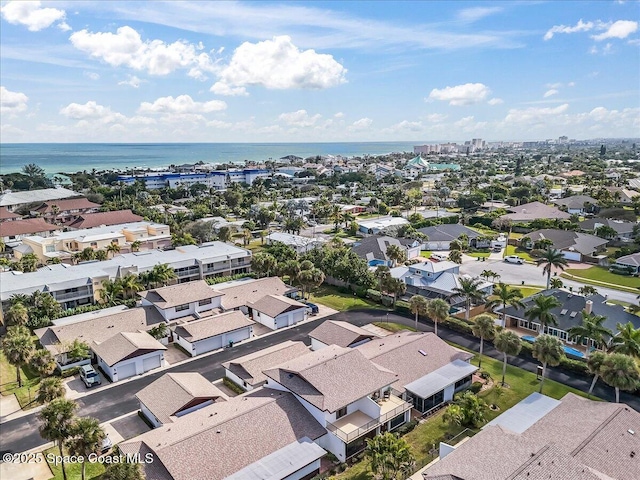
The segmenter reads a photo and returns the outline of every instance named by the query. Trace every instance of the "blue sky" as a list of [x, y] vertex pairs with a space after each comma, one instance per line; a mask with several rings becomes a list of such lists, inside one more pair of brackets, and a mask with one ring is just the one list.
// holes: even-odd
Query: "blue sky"
[[152, 142], [459, 141], [478, 137], [490, 140], [534, 140], [566, 136], [577, 138], [640, 136], [640, 3], [634, 1], [364, 2], [211, 2], [201, 1], [159, 2], [93, 1], [45, 2], [17, 0], [1, 2], [0, 27], [1, 142]]

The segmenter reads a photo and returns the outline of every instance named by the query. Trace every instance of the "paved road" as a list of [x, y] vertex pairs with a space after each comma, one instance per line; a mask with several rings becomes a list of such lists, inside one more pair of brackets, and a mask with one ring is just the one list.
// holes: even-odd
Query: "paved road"
[[[221, 378], [223, 374], [221, 363], [288, 340], [298, 340], [310, 344], [308, 333], [327, 319], [343, 320], [360, 326], [377, 321], [389, 321], [411, 326], [415, 325], [413, 319], [380, 310], [364, 310], [358, 311], [343, 312], [276, 333], [254, 341], [237, 345], [230, 349], [209, 356], [197, 358], [190, 362], [147, 376], [117, 385], [84, 397], [78, 401], [80, 407], [78, 412], [79, 416], [92, 416], [102, 423], [139, 409], [134, 394], [163, 374], [169, 372], [198, 372], [211, 381]], [[2, 434], [0, 438], [0, 451], [19, 452], [27, 451], [44, 443], [38, 432], [39, 424], [36, 413], [1, 424]], [[550, 368], [547, 377], [586, 392], [590, 385], [590, 378], [585, 377]], [[479, 341], [474, 337], [462, 334], [439, 326], [440, 337], [475, 351], [479, 351]], [[538, 364], [528, 359], [520, 357], [509, 357], [509, 363], [532, 372], [536, 371]], [[599, 380], [594, 391], [596, 396], [610, 401], [614, 401], [614, 391]], [[640, 397], [622, 391], [619, 398], [640, 412]], [[491, 357], [502, 360], [502, 354], [489, 345], [485, 345], [484, 353]], [[420, 323], [419, 328], [423, 331], [433, 331], [432, 323]]]
[[[520, 265], [508, 263], [501, 260], [490, 260], [483, 262], [472, 260], [462, 264], [460, 268], [461, 273], [478, 277], [483, 270], [491, 270], [501, 275], [499, 281], [509, 284], [518, 285], [524, 280], [525, 284], [536, 286], [546, 287], [546, 276], [542, 273], [543, 267], [530, 264], [524, 264]], [[598, 286], [596, 288], [600, 294], [606, 295], [608, 299], [617, 300], [636, 304], [636, 294]], [[561, 279], [566, 288], [570, 286], [576, 291], [585, 284], [563, 278]]]

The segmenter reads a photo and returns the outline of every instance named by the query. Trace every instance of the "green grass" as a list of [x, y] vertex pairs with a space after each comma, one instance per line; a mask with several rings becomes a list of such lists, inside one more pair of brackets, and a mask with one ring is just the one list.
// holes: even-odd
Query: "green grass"
[[531, 262], [535, 262], [535, 261], [526, 250], [524, 250], [512, 245], [507, 245], [506, 249], [505, 250], [504, 256], [515, 255], [517, 255], [522, 258], [526, 261]]
[[465, 254], [471, 257], [478, 258], [487, 258], [490, 256], [490, 252], [466, 252]]
[[484, 235], [489, 235], [493, 236], [498, 234], [498, 231], [487, 227], [469, 226], [468, 228]]
[[[53, 447], [43, 452], [53, 475], [53, 480], [63, 480], [62, 468], [60, 464], [55, 465], [47, 459], [48, 454], [52, 454], [56, 456], [60, 455], [58, 447]], [[86, 462], [86, 478], [87, 480], [99, 478], [104, 472], [105, 468], [103, 464], [96, 462]], [[65, 468], [68, 480], [81, 480], [82, 465], [81, 463], [65, 463]], [[68, 451], [64, 450], [65, 455], [68, 455]]]
[[404, 330], [413, 331], [418, 331], [413, 327], [411, 327], [396, 323], [390, 322], [389, 323], [385, 322], [373, 322], [374, 325], [389, 331], [393, 333]]
[[15, 394], [21, 408], [26, 409], [33, 408], [38, 405], [32, 401], [37, 393], [37, 386], [41, 379], [27, 366], [21, 368], [21, 374], [23, 386], [19, 388], [16, 379], [16, 368], [7, 361], [3, 353], [0, 350], [0, 394], [7, 395]]
[[541, 287], [525, 286], [517, 285], [509, 285], [510, 290], [516, 289], [520, 290], [523, 296], [523, 298], [525, 298], [541, 291], [545, 288]]
[[614, 286], [619, 286], [628, 287], [632, 289], [640, 288], [640, 278], [631, 276], [619, 275], [608, 271], [605, 267], [594, 266], [587, 269], [567, 269], [565, 272], [581, 279], [590, 280], [608, 283], [613, 285], [611, 288], [615, 288]]
[[363, 308], [380, 308], [380, 305], [369, 300], [360, 298], [352, 294], [339, 292], [336, 287], [326, 285], [322, 285], [312, 293], [310, 299], [311, 302], [321, 304], [340, 311]]
[[509, 236], [509, 238], [514, 239], [521, 239], [524, 235], [525, 234], [512, 232]]
[[426, 258], [430, 258], [432, 254], [432, 251], [424, 250], [422, 252], [421, 250], [420, 256]]

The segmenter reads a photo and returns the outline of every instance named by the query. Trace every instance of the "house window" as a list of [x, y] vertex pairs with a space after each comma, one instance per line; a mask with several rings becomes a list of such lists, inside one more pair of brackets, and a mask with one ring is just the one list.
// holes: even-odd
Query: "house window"
[[336, 415], [336, 419], [338, 419], [344, 417], [347, 413], [347, 407], [344, 407], [337, 410]]
[[55, 252], [55, 245], [46, 245], [45, 250], [48, 254], [49, 253]]
[[92, 247], [97, 247], [97, 242], [91, 242], [90, 245]]
[[199, 301], [198, 304], [200, 306], [208, 305], [212, 303], [212, 299], [211, 298], [207, 298]]
[[457, 381], [454, 386], [454, 389], [457, 390], [464, 386], [466, 384], [470, 382], [471, 382], [472, 376], [470, 375], [468, 376], [463, 378]]
[[183, 304], [175, 307], [175, 311], [177, 312], [187, 310], [189, 309], [189, 304]]

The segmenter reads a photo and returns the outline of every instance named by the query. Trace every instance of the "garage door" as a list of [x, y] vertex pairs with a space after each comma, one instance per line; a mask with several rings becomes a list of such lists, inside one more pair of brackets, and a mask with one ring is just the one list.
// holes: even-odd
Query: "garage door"
[[136, 371], [135, 362], [130, 362], [125, 364], [117, 366], [116, 371], [118, 380], [122, 380], [129, 377], [136, 375]]
[[212, 337], [207, 339], [196, 342], [195, 345], [196, 349], [195, 350], [196, 355], [199, 355], [222, 347], [222, 336]]
[[579, 252], [571, 251], [563, 251], [562, 253], [565, 259], [572, 261], [580, 261], [581, 259], [581, 255]]
[[233, 332], [229, 334], [226, 336], [227, 340], [228, 341], [232, 341], [236, 343], [242, 340], [249, 338], [249, 328], [245, 328], [238, 331]]
[[146, 372], [155, 368], [161, 367], [161, 363], [160, 356], [158, 355], [152, 357], [144, 359], [143, 362], [143, 371]]

